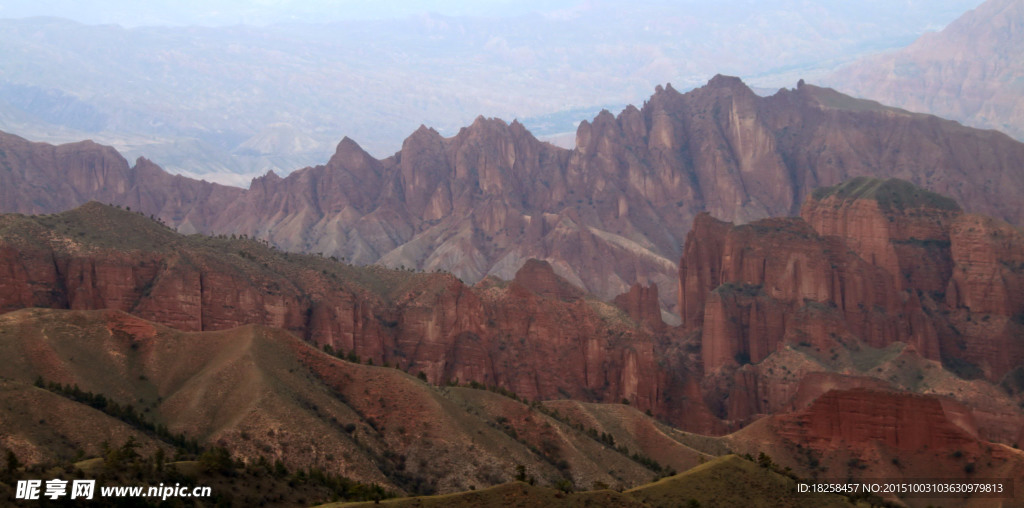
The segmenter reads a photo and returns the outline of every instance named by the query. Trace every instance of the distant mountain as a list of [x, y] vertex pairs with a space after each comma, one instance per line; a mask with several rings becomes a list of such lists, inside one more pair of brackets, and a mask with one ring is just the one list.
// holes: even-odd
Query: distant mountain
[[989, 0], [965, 14], [938, 33], [927, 34], [903, 50], [868, 57], [824, 78], [824, 82], [844, 92], [914, 111], [924, 112], [956, 120], [975, 127], [999, 130], [1024, 141], [1024, 0]]
[[95, 199], [155, 215], [182, 232], [241, 234], [264, 239], [286, 250], [317, 252], [363, 264], [450, 271], [470, 284], [491, 275], [510, 280], [528, 258], [547, 259], [559, 275], [608, 301], [637, 282], [656, 282], [664, 308], [674, 310], [678, 285], [675, 269], [686, 234], [696, 214], [706, 211], [725, 220], [743, 222], [761, 218], [796, 214], [804, 197], [815, 188], [859, 176], [898, 177], [957, 199], [969, 211], [982, 212], [1018, 224], [1024, 223], [1024, 145], [1000, 134], [962, 127], [956, 123], [850, 98], [831, 90], [803, 84], [768, 97], [758, 97], [738, 79], [718, 75], [705, 86], [685, 94], [661, 86], [641, 108], [628, 107], [616, 117], [606, 111], [578, 127], [576, 149], [567, 150], [537, 141], [520, 123], [481, 118], [448, 139], [426, 126], [411, 134], [396, 155], [379, 161], [346, 137], [327, 164], [297, 171], [282, 179], [273, 173], [254, 179], [249, 190], [217, 186], [168, 175], [143, 158], [132, 168], [111, 149], [88, 143], [53, 147], [6, 135], [0, 138], [0, 179], [6, 212], [51, 213]]
[[[257, 175], [272, 169], [280, 174], [326, 159], [335, 141], [348, 134], [377, 157], [393, 153], [420, 123], [434, 126], [447, 137], [480, 114], [520, 120], [541, 136], [554, 118], [575, 115], [558, 130], [586, 118], [579, 110], [605, 104], [625, 104], [642, 100], [653, 83], [674, 82], [681, 90], [697, 86], [716, 72], [757, 77], [762, 85], [777, 86], [830, 69], [862, 54], [905, 44], [931, 26], [942, 26], [979, 0], [937, 0], [924, 4], [910, 0], [829, 5], [786, 0], [753, 5], [744, 0], [711, 3], [653, 1], [635, 2], [626, 10], [617, 2], [593, 1], [567, 8], [540, 3], [515, 10], [532, 14], [493, 17], [431, 15], [421, 3], [409, 2], [408, 11], [420, 14], [384, 19], [343, 19], [358, 9], [261, 3], [218, 9], [206, 4], [192, 9], [209, 11], [202, 20], [238, 19], [220, 26], [148, 26], [154, 13], [173, 18], [172, 11], [191, 10], [176, 3], [173, 9], [148, 6], [135, 17], [136, 7], [108, 8], [136, 24], [126, 28], [108, 21], [90, 25], [59, 18], [0, 19], [0, 129], [51, 143], [89, 139], [116, 147], [131, 160], [143, 154], [170, 171], [241, 185], [231, 174]], [[58, 14], [92, 21], [104, 13], [67, 2], [49, 7]], [[287, 123], [298, 133], [289, 140], [267, 138], [266, 128]], [[15, 17], [25, 9], [4, 5], [0, 16]], [[265, 26], [246, 26], [242, 20], [254, 20]]]

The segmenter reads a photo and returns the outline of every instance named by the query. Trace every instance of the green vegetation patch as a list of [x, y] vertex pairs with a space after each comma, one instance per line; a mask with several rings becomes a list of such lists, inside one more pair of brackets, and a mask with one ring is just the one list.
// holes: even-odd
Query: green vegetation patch
[[835, 186], [818, 188], [811, 194], [814, 199], [820, 201], [832, 196], [844, 201], [851, 201], [859, 199], [869, 199], [877, 201], [882, 209], [888, 211], [922, 207], [953, 211], [961, 211], [960, 206], [951, 198], [920, 188], [909, 182], [895, 178], [881, 179], [866, 177], [858, 177]]
[[866, 372], [887, 362], [892, 360], [902, 352], [904, 345], [900, 343], [894, 343], [882, 348], [875, 348], [865, 345], [860, 345], [859, 349], [849, 353], [854, 366], [859, 372]]
[[762, 454], [760, 464], [732, 455], [721, 457], [678, 475], [627, 491], [626, 493], [652, 507], [699, 506], [737, 506], [754, 507], [783, 506], [802, 507], [853, 506], [846, 499], [838, 496], [823, 496], [803, 495], [796, 493], [796, 480], [772, 470], [770, 458]]
[[744, 296], [753, 297], [764, 294], [762, 285], [758, 284], [752, 284], [727, 282], [722, 284], [712, 291], [715, 292], [722, 296], [737, 294]]
[[944, 368], [964, 380], [971, 380], [983, 378], [984, 374], [981, 368], [977, 365], [961, 358], [951, 357], [941, 359]]
[[1024, 393], [1024, 366], [1019, 366], [1006, 374], [1000, 384], [1010, 395]]

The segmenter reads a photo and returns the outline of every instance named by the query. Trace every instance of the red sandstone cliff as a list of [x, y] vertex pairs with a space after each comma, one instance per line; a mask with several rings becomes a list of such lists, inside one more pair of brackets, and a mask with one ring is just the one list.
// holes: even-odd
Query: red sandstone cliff
[[[688, 240], [680, 266], [680, 307], [688, 325], [702, 327], [705, 369], [709, 372], [734, 363], [737, 355], [756, 363], [769, 354], [792, 329], [803, 326], [798, 311], [810, 304], [822, 306], [821, 311], [841, 316], [842, 328], [828, 331], [835, 336], [849, 333], [873, 348], [899, 341], [911, 344], [922, 357], [935, 359], [956, 357], [980, 364], [990, 379], [997, 380], [1021, 362], [1019, 341], [1011, 340], [1012, 318], [1024, 310], [1021, 303], [1024, 251], [1020, 230], [980, 216], [963, 215], [954, 202], [899, 181], [856, 179], [842, 185], [816, 192], [803, 207], [803, 219], [770, 219], [732, 228], [709, 217], [699, 218]], [[992, 327], [971, 326], [966, 337], [960, 321], [970, 322], [969, 313], [982, 314]]]
[[936, 398], [866, 389], [831, 390], [804, 410], [781, 418], [780, 435], [795, 441], [809, 443], [818, 449], [851, 446], [883, 445], [897, 451], [918, 451], [924, 449], [946, 450], [977, 446], [976, 430], [967, 409], [951, 401], [943, 401]]
[[645, 324], [656, 330], [664, 330], [666, 325], [662, 318], [659, 297], [658, 288], [656, 284], [645, 286], [638, 283], [632, 286], [629, 291], [618, 296], [614, 300], [615, 305], [625, 311], [635, 322]]
[[[879, 387], [858, 387], [852, 384], [827, 391], [808, 406], [792, 413], [764, 418], [729, 436], [730, 448], [739, 452], [768, 454], [773, 462], [781, 467], [790, 468], [800, 476], [824, 478], [839, 477], [858, 479], [884, 478], [888, 481], [924, 478], [1020, 478], [1024, 467], [1024, 454], [1010, 447], [989, 442], [979, 436], [978, 425], [970, 408], [948, 397], [902, 393]], [[988, 506], [992, 500], [968, 499], [954, 502], [958, 506]], [[900, 499], [910, 506], [923, 506], [931, 500], [907, 496]], [[1009, 496], [996, 502], [1008, 500]]]
[[[692, 309], [693, 315], [700, 316], [698, 308], [703, 306], [703, 317], [699, 324], [702, 331], [702, 351], [705, 373], [747, 362], [759, 362], [780, 348], [785, 341], [806, 341], [819, 346], [832, 345], [822, 337], [807, 333], [807, 327], [826, 323], [826, 336], [852, 335], [867, 345], [878, 348], [897, 341], [913, 344], [923, 357], [939, 359], [939, 348], [936, 332], [923, 315], [919, 302], [900, 293], [896, 277], [850, 252], [839, 239], [821, 237], [802, 219], [767, 219], [742, 226], [733, 226], [726, 234], [720, 252], [705, 251], [706, 256], [683, 260], [680, 285], [684, 288], [699, 287], [710, 266], [718, 265], [719, 271], [710, 278], [721, 283], [708, 293], [685, 294], [681, 307]], [[698, 237], [691, 237], [693, 243], [702, 242]], [[699, 251], [687, 245], [686, 252]]]
[[640, 408], [681, 420], [686, 413], [705, 430], [716, 427], [699, 400], [679, 403], [688, 385], [685, 374], [670, 374], [658, 361], [670, 333], [660, 320], [656, 289], [642, 290], [636, 306], [638, 321], [626, 319], [611, 306], [592, 298], [556, 274], [550, 263], [530, 259], [509, 284], [488, 279], [471, 289], [449, 274], [408, 273], [375, 267], [359, 268], [319, 257], [283, 254], [252, 241], [223, 238], [183, 237], [143, 217], [92, 202], [73, 211], [46, 217], [0, 216], [0, 312], [31, 306], [79, 309], [117, 309], [182, 330], [220, 330], [252, 323], [287, 329], [312, 343], [424, 374], [433, 382], [474, 381], [503, 387], [531, 400], [565, 397], [586, 400], [618, 402], [625, 399]]
[[975, 313], [1011, 316], [1024, 312], [1024, 254], [1024, 237], [1020, 230], [1000, 221], [980, 215], [964, 215], [954, 222], [950, 227], [951, 252], [959, 270], [953, 270], [947, 290], [947, 299], [951, 305], [969, 309]]
[[[803, 204], [802, 218], [768, 219], [737, 226], [699, 215], [687, 239], [679, 270], [684, 327], [700, 336], [703, 373], [702, 396], [714, 415], [740, 425], [764, 415], [799, 409], [830, 386], [885, 387], [950, 395], [971, 408], [985, 437], [1011, 442], [1022, 419], [1016, 401], [1021, 394], [1011, 379], [1024, 364], [1020, 297], [1024, 274], [1024, 236], [1019, 230], [998, 220], [962, 213], [955, 202], [898, 180], [855, 179], [840, 185], [818, 190]], [[838, 386], [829, 375], [850, 376]], [[1001, 393], [990, 382], [1012, 387]]]
[[861, 258], [891, 274], [898, 275], [899, 289], [917, 289], [928, 293], [944, 291], [951, 274], [953, 264], [949, 248], [951, 223], [963, 214], [954, 200], [923, 190], [901, 180], [880, 180], [857, 178], [834, 188], [823, 189], [812, 194], [801, 209], [801, 215], [820, 235], [838, 237]]

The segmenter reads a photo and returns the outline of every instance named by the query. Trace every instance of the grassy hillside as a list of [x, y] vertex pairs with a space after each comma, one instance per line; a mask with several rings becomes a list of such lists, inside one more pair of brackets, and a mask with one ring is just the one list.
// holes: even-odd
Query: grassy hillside
[[[742, 506], [754, 508], [767, 507], [851, 507], [856, 505], [844, 497], [830, 495], [816, 496], [797, 494], [795, 480], [735, 455], [728, 455], [710, 461], [686, 472], [626, 491], [600, 490], [584, 492], [565, 492], [553, 489], [534, 486], [520, 482], [502, 485], [478, 491], [428, 497], [402, 498], [383, 501], [381, 505], [392, 507], [500, 507], [507, 506], [530, 507], [730, 507]], [[324, 505], [331, 508], [370, 506], [369, 502]]]
[[[81, 311], [27, 309], [0, 315], [0, 356], [8, 358], [0, 398], [10, 402], [0, 423], [0, 448], [12, 451], [24, 465], [41, 466], [103, 455], [102, 441], [115, 446], [133, 437], [145, 456], [162, 447], [168, 456], [186, 453], [173, 443], [131, 422], [138, 419], [209, 446], [222, 446], [244, 464], [281, 461], [288, 469], [317, 470], [407, 493], [448, 492], [489, 486], [528, 477], [538, 484], [583, 490], [602, 485], [626, 488], [652, 480], [658, 473], [629, 455], [648, 452], [642, 449], [619, 450], [554, 416], [540, 404], [531, 404], [485, 390], [434, 386], [395, 368], [367, 366], [344, 361], [317, 350], [288, 332], [253, 325], [215, 332], [182, 332], [115, 311]], [[76, 402], [33, 384], [60, 385], [63, 393], [90, 393]], [[105, 413], [88, 404], [100, 396], [118, 409]]]

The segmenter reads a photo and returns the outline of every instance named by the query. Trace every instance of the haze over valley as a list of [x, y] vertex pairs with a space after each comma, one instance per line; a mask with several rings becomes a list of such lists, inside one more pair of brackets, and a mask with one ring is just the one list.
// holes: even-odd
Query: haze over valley
[[379, 158], [395, 153], [405, 137], [423, 123], [449, 137], [478, 116], [518, 119], [539, 137], [575, 131], [576, 123], [592, 118], [603, 107], [617, 114], [626, 104], [641, 104], [658, 84], [672, 83], [681, 92], [702, 84], [715, 74], [737, 75], [768, 91], [814, 78], [868, 53], [904, 46], [928, 30], [938, 30], [979, 1], [945, 0], [938, 2], [732, 2], [640, 2], [623, 11], [616, 2], [566, 2], [512, 7], [502, 3], [473, 8], [458, 4], [394, 4], [358, 9], [345, 2], [258, 4], [231, 1], [198, 4], [158, 3], [140, 10], [131, 3], [88, 9], [59, 2], [5, 5], [0, 12], [0, 129], [40, 141], [61, 142], [90, 139], [117, 147], [129, 160], [144, 155], [170, 171], [241, 186], [270, 169], [280, 174], [326, 161], [339, 139], [348, 136]]

